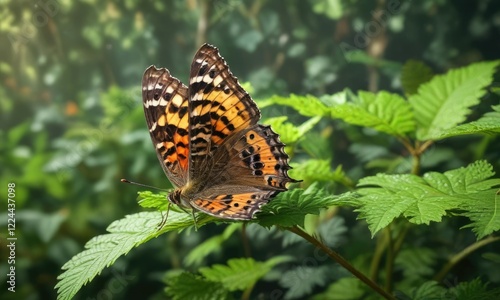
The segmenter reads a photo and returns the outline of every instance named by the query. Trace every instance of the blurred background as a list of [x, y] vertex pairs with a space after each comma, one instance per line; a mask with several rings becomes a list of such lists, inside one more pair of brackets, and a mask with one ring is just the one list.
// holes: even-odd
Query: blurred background
[[[16, 185], [17, 286], [14, 299], [55, 299], [55, 286], [62, 265], [81, 250], [89, 239], [104, 232], [112, 221], [142, 210], [136, 203], [136, 192], [144, 188], [119, 183], [120, 177], [163, 188], [171, 187], [159, 165], [148, 135], [141, 104], [141, 76], [148, 66], [166, 67], [183, 82], [187, 82], [192, 56], [201, 44], [207, 42], [217, 46], [236, 76], [249, 87], [256, 102], [272, 95], [307, 94], [318, 96], [336, 93], [344, 89], [401, 92], [400, 75], [402, 64], [411, 59], [425, 61], [437, 74], [475, 62], [500, 58], [500, 2], [491, 0], [472, 1], [320, 0], [269, 1], [211, 0], [138, 1], [2, 0], [0, 4], [0, 186], [5, 196], [8, 182]], [[112, 298], [164, 298], [163, 272], [177, 268], [196, 270], [196, 266], [223, 263], [229, 258], [244, 256], [239, 237], [229, 240], [219, 252], [190, 266], [183, 265], [183, 257], [198, 243], [224, 230], [224, 226], [210, 225], [196, 233], [188, 233], [165, 235], [133, 250], [83, 289], [77, 296], [94, 298], [112, 282], [119, 282]], [[281, 248], [284, 233], [249, 227], [249, 234], [254, 244], [254, 256], [264, 260]], [[350, 154], [346, 139], [333, 136], [329, 142], [332, 150], [344, 153], [334, 157], [333, 164], [356, 165], [355, 155]], [[12, 298], [12, 294], [6, 291], [7, 249], [3, 244], [0, 248], [0, 299]], [[275, 289], [285, 295], [288, 288], [271, 278], [269, 282], [260, 283], [254, 296]], [[291, 110], [281, 107], [263, 108], [263, 116], [289, 115], [290, 120], [304, 121]], [[489, 105], [499, 103], [496, 97], [486, 101], [477, 113], [490, 110]], [[370, 239], [367, 228], [350, 229], [360, 234], [365, 241]], [[354, 253], [361, 253], [364, 245], [351, 242]], [[323, 290], [319, 281], [308, 294]], [[6, 216], [2, 212], [1, 225], [6, 228]], [[2, 228], [2, 245], [7, 234]], [[0, 212], [7, 208], [3, 200]], [[301, 298], [301, 293], [287, 298]], [[299, 247], [288, 253], [301, 252]], [[320, 126], [331, 128], [332, 123]]]

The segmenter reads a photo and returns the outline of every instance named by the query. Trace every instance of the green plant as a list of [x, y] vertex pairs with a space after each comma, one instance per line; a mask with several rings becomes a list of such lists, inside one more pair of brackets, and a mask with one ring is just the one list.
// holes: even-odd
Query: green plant
[[[304, 186], [279, 195], [267, 205], [252, 223], [271, 230], [275, 228], [292, 233], [313, 245], [356, 277], [341, 276], [335, 280], [327, 280], [330, 272], [320, 266], [305, 268], [301, 272], [314, 275], [304, 277], [299, 288], [282, 280], [280, 285], [289, 288], [286, 298], [297, 298], [311, 293], [314, 287], [329, 284], [315, 299], [337, 299], [338, 291], [343, 291], [342, 299], [377, 298], [396, 299], [395, 292], [416, 299], [455, 297], [464, 298], [472, 294], [478, 297], [499, 297], [500, 287], [491, 288], [479, 278], [447, 288], [439, 284], [456, 264], [476, 250], [500, 241], [500, 237], [493, 234], [500, 229], [500, 178], [494, 178], [493, 165], [480, 158], [465, 166], [450, 168], [443, 172], [430, 171], [420, 174], [427, 160], [432, 161], [431, 145], [438, 141], [458, 136], [478, 134], [497, 134], [500, 130], [500, 104], [475, 121], [466, 121], [485, 94], [500, 61], [478, 63], [433, 77], [421, 63], [409, 62], [403, 69], [402, 82], [407, 97], [383, 91], [378, 93], [360, 92], [356, 95], [347, 90], [338, 94], [318, 98], [311, 96], [272, 97], [262, 102], [260, 106], [284, 105], [292, 107], [304, 117], [312, 117], [299, 126], [294, 126], [283, 118], [271, 120], [296, 157], [302, 160], [291, 173], [294, 177], [304, 179]], [[167, 232], [185, 230], [195, 225], [190, 215], [171, 207], [167, 224], [158, 229], [163, 216], [157, 212], [140, 212], [114, 222], [108, 227], [108, 234], [95, 237], [86, 244], [86, 249], [64, 265], [57, 287], [60, 299], [70, 299], [81, 287], [132, 249]], [[211, 299], [232, 298], [237, 291], [247, 300], [259, 279], [280, 280], [272, 275], [272, 270], [294, 259], [289, 255], [276, 255], [265, 260], [250, 257], [229, 259], [226, 264], [199, 268], [197, 273], [182, 271], [169, 272], [165, 280], [167, 284], [166, 293], [174, 299]], [[330, 131], [312, 132], [313, 126], [336, 119], [374, 130], [392, 139], [373, 139], [371, 163], [374, 168], [385, 168], [386, 172], [360, 178], [354, 190], [351, 178], [339, 167], [333, 172], [330, 168], [332, 157], [319, 157], [317, 153], [327, 153], [328, 145], [317, 141], [318, 135], [326, 140]], [[439, 256], [426, 245], [407, 240], [409, 235], [419, 235], [422, 225], [443, 224], [450, 219], [460, 219], [462, 228], [471, 228], [477, 239], [447, 259], [441, 268], [436, 268]], [[360, 254], [352, 265], [331, 248], [345, 232], [343, 223], [335, 220], [340, 207], [353, 208], [367, 224], [372, 236], [377, 238], [368, 258]], [[217, 251], [237, 231], [246, 231], [237, 224], [201, 214], [195, 214], [198, 228], [211, 223], [231, 223], [223, 233], [195, 247], [187, 258], [186, 264], [196, 265], [203, 261], [201, 257]], [[165, 196], [142, 191], [139, 202], [141, 206], [162, 211], [166, 208]], [[394, 140], [403, 147], [405, 156], [396, 157], [374, 151], [376, 143], [389, 146]], [[359, 132], [353, 127], [345, 127], [351, 140], [359, 139]], [[313, 136], [320, 150], [307, 146]], [[498, 254], [487, 258], [498, 265]], [[343, 189], [344, 193], [333, 195], [335, 189]], [[290, 244], [298, 240], [285, 236]], [[296, 154], [300, 144], [304, 153]], [[396, 276], [396, 270], [401, 270], [402, 276]], [[390, 174], [392, 170], [398, 170], [400, 174]]]

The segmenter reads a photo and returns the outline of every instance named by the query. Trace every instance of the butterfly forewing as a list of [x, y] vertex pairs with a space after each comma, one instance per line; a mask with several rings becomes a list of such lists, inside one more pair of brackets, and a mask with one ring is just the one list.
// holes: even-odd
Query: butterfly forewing
[[194, 163], [189, 170], [194, 176], [197, 172], [196, 156], [203, 157], [211, 153], [229, 137], [237, 132], [257, 123], [260, 118], [260, 113], [255, 103], [248, 94], [239, 84], [237, 79], [230, 71], [227, 65], [215, 47], [205, 44], [196, 53], [191, 67], [189, 91], [190, 99], [190, 120], [191, 124], [190, 139], [191, 158]]
[[169, 180], [177, 187], [184, 186], [187, 181], [187, 173], [189, 162], [189, 135], [188, 128], [189, 124], [188, 103], [188, 88], [184, 85], [176, 78], [171, 76], [168, 70], [164, 69], [158, 69], [151, 65], [145, 72], [143, 76], [142, 88], [143, 104], [147, 125], [150, 132], [151, 138], [161, 164]]

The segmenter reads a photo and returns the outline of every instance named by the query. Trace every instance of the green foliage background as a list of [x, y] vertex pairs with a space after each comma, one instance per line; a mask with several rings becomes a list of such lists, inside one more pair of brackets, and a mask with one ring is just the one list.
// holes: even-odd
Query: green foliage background
[[[376, 294], [311, 245], [284, 228], [297, 225], [329, 247], [336, 250], [361, 271], [387, 289], [413, 299], [464, 297], [468, 295], [498, 296], [500, 284], [499, 218], [500, 122], [498, 60], [500, 56], [500, 3], [493, 1], [342, 1], [338, 0], [278, 1], [203, 0], [171, 1], [78, 1], [58, 0], [22, 1], [6, 0], [0, 8], [0, 186], [6, 191], [8, 182], [16, 183], [16, 295], [7, 291], [5, 276], [7, 269], [6, 229], [1, 231], [0, 292], [1, 299], [54, 299], [62, 265], [71, 266], [87, 245], [105, 270], [77, 293], [77, 298], [112, 296], [117, 299], [187, 297], [213, 293], [215, 298], [334, 299], [377, 298]], [[305, 181], [293, 191], [281, 195], [260, 217], [257, 224], [221, 224], [202, 217], [199, 231], [193, 231], [190, 216], [171, 210], [171, 226], [158, 233], [154, 227], [161, 219], [160, 213], [137, 205], [137, 187], [119, 183], [121, 177], [163, 188], [171, 187], [159, 166], [148, 136], [142, 111], [140, 84], [143, 71], [152, 64], [166, 68], [186, 83], [193, 52], [205, 41], [216, 46], [263, 111], [264, 123], [271, 124], [287, 144], [294, 176]], [[164, 198], [142, 193], [144, 207], [165, 206]], [[86, 269], [87, 274], [76, 268], [75, 278], [92, 279], [101, 269]], [[7, 228], [7, 204], [3, 204], [0, 219], [3, 228]], [[104, 257], [112, 251], [121, 255]]]

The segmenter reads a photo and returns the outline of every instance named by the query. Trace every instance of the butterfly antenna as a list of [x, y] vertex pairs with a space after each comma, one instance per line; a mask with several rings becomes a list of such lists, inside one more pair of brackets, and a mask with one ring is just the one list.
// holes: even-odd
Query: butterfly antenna
[[126, 179], [121, 179], [120, 181], [124, 183], [127, 183], [144, 187], [168, 192], [169, 190], [156, 187], [144, 184], [131, 181], [130, 181]]

